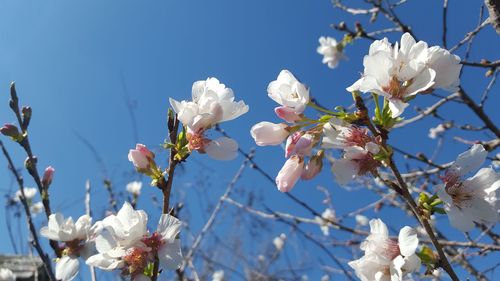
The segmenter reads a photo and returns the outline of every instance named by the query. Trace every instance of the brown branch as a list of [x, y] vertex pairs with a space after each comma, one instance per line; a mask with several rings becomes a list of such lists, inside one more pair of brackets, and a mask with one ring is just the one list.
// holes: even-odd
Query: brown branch
[[491, 24], [498, 34], [500, 34], [500, 0], [485, 0], [485, 5], [487, 8], [489, 12], [490, 22]]
[[55, 281], [56, 279], [52, 270], [51, 264], [50, 260], [48, 256], [43, 250], [39, 241], [37, 231], [32, 220], [32, 218], [29, 205], [25, 197], [24, 188], [24, 182], [22, 176], [18, 173], [8, 152], [4, 146], [2, 141], [0, 139], [0, 147], [8, 163], [9, 170], [12, 172], [18, 184], [21, 195], [20, 200], [23, 206], [26, 216], [30, 232], [32, 236], [33, 240], [32, 242], [36, 250], [43, 262], [44, 268], [48, 276], [51, 281]]

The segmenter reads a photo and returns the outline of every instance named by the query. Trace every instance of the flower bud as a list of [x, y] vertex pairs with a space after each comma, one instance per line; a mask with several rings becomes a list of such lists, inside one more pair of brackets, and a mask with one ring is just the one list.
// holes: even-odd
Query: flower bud
[[22, 110], [22, 127], [26, 129], [28, 126], [30, 122], [32, 114], [32, 110], [31, 107], [27, 106], [23, 106], [21, 112]]
[[257, 145], [261, 146], [274, 145], [278, 145], [282, 143], [290, 133], [287, 130], [288, 126], [283, 123], [277, 124], [269, 122], [261, 122], [254, 125], [251, 129], [251, 134], [255, 141]]
[[292, 108], [285, 106], [279, 106], [281, 107], [276, 107], [274, 111], [275, 111], [276, 115], [282, 119], [290, 123], [293, 123], [301, 119], [301, 118], [300, 114], [296, 113], [293, 108]]
[[286, 161], [284, 165], [277, 175], [276, 180], [277, 187], [279, 191], [284, 192], [289, 192], [294, 186], [301, 175], [303, 171], [304, 166], [304, 162], [301, 158], [296, 155], [294, 155]]
[[18, 141], [22, 139], [22, 135], [20, 133], [18, 129], [15, 125], [11, 124], [5, 124], [4, 126], [0, 128], [0, 133], [11, 138], [12, 139], [16, 141]]
[[151, 163], [154, 163], [154, 155], [146, 146], [141, 144], [137, 144], [135, 149], [131, 149], [129, 152], [128, 157], [129, 161], [131, 161], [137, 170], [142, 173], [147, 173], [149, 169], [150, 171], [151, 165]]
[[309, 180], [313, 178], [322, 171], [324, 151], [323, 150], [319, 150], [317, 154], [313, 156], [305, 166], [304, 170], [301, 176], [302, 180]]
[[48, 188], [52, 182], [53, 177], [55, 170], [52, 166], [48, 166], [45, 170], [42, 179], [42, 184], [44, 188]]
[[301, 132], [296, 132], [288, 137], [286, 144], [285, 151], [285, 157], [287, 158], [290, 156], [295, 154], [301, 156], [309, 156], [312, 148], [313, 140], [313, 136], [309, 134], [304, 134]]

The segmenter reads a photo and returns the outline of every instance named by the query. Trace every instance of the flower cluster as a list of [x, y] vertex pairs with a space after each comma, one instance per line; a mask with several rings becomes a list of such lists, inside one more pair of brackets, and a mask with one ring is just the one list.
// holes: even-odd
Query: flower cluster
[[[312, 148], [319, 142], [321, 131], [321, 126], [315, 126], [311, 129], [305, 130], [300, 129], [311, 124], [309, 121], [315, 121], [307, 118], [303, 113], [309, 102], [309, 89], [303, 84], [288, 70], [282, 70], [275, 81], [272, 81], [268, 86], [267, 91], [270, 98], [277, 102], [280, 106], [275, 108], [275, 112], [277, 116], [290, 124], [282, 123], [261, 122], [251, 127], [251, 134], [257, 145], [261, 146], [274, 145], [278, 145], [282, 143], [286, 140], [285, 151], [285, 158], [288, 158], [276, 178], [276, 182], [278, 189], [282, 192], [289, 192], [294, 186], [299, 178], [306, 179], [311, 179], [320, 172], [322, 165], [323, 152], [321, 151], [312, 156]], [[311, 156], [309, 162], [305, 164], [305, 157]]]
[[345, 40], [341, 42], [337, 42], [337, 40], [331, 37], [325, 37], [323, 36], [319, 38], [320, 45], [317, 49], [317, 52], [321, 55], [323, 55], [323, 60], [321, 61], [329, 67], [329, 68], [333, 69], [337, 67], [341, 59], [346, 59], [344, 52], [343, 54], [344, 42]]
[[193, 84], [192, 89], [192, 101], [184, 101], [178, 102], [170, 97], [170, 103], [178, 118], [186, 128], [187, 132], [186, 136], [188, 143], [187, 145], [190, 152], [195, 150], [201, 153], [206, 153], [215, 160], [232, 160], [237, 156], [238, 144], [232, 139], [225, 137], [221, 137], [215, 140], [208, 139], [205, 134], [207, 130], [219, 123], [232, 120], [242, 115], [248, 111], [249, 107], [242, 101], [234, 102], [234, 95], [232, 89], [228, 88], [216, 78], [209, 78], [205, 81], [198, 81]]
[[361, 245], [361, 249], [365, 252], [363, 257], [357, 260], [352, 261], [348, 263], [355, 271], [356, 275], [363, 281], [371, 281], [375, 280], [382, 281], [401, 281], [404, 275], [415, 271], [419, 268], [421, 263], [419, 258], [415, 253], [419, 242], [416, 231], [410, 227], [406, 226], [401, 229], [397, 240], [389, 237], [389, 233], [386, 225], [379, 219], [374, 219], [370, 221], [370, 234]]
[[408, 105], [408, 101], [414, 98], [416, 94], [429, 92], [436, 88], [441, 88], [448, 91], [454, 91], [458, 90], [461, 66], [459, 57], [438, 46], [428, 47], [427, 43], [422, 41], [417, 42], [409, 33], [402, 34], [400, 46], [397, 42], [393, 47], [386, 39], [374, 41], [370, 46], [368, 55], [363, 58], [364, 72], [362, 77], [351, 86], [346, 89], [350, 92], [356, 92], [373, 93], [384, 97], [388, 100], [393, 119], [400, 116]]
[[444, 184], [437, 186], [437, 192], [438, 196], [444, 203], [445, 209], [448, 215], [451, 225], [462, 231], [470, 231], [474, 226], [474, 222], [481, 223], [496, 223], [499, 219], [499, 203], [496, 193], [500, 185], [500, 173], [496, 172], [491, 168], [481, 168], [474, 176], [467, 179], [462, 179], [465, 175], [479, 168], [484, 162], [487, 156], [487, 152], [482, 145], [476, 144], [469, 150], [459, 155], [456, 160], [446, 172], [443, 178]]
[[182, 262], [182, 255], [178, 235], [180, 231], [181, 223], [178, 219], [167, 214], [162, 214], [156, 232], [150, 233], [147, 229], [148, 216], [143, 210], [134, 210], [130, 204], [126, 202], [116, 215], [111, 215], [92, 225], [92, 219], [85, 215], [81, 217], [74, 223], [71, 217], [66, 219], [60, 214], [52, 214], [49, 218], [48, 226], [43, 227], [40, 231], [41, 235], [49, 239], [61, 242], [63, 247], [62, 256], [56, 263], [56, 279], [64, 281], [72, 280], [77, 276], [79, 269], [79, 256], [86, 260], [87, 265], [94, 266], [106, 271], [121, 270], [122, 275], [130, 276], [132, 280], [149, 280], [150, 275], [147, 275], [147, 270], [154, 262], [157, 257], [163, 267], [174, 270], [180, 267]]

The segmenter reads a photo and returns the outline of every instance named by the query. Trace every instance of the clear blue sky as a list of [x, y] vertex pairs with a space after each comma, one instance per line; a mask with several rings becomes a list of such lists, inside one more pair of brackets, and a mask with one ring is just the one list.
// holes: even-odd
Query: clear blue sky
[[[84, 181], [89, 178], [94, 184], [93, 206], [96, 213], [102, 216], [107, 196], [101, 184], [102, 170], [91, 151], [79, 139], [78, 134], [93, 145], [105, 164], [109, 176], [119, 192], [124, 192], [125, 184], [134, 178], [127, 157], [128, 150], [135, 145], [135, 136], [127, 105], [127, 99], [133, 103], [139, 141], [151, 147], [158, 147], [166, 135], [165, 119], [169, 97], [189, 100], [192, 82], [214, 76], [234, 90], [237, 99], [243, 99], [250, 107], [250, 112], [222, 126], [247, 152], [254, 144], [249, 134], [250, 127], [261, 120], [278, 121], [273, 112], [276, 103], [267, 98], [266, 86], [285, 67], [311, 87], [311, 93], [327, 106], [350, 105], [351, 97], [344, 89], [357, 79], [369, 42], [359, 40], [345, 50], [350, 60], [341, 62], [339, 69], [331, 70], [321, 63], [321, 58], [316, 52], [318, 37], [327, 35], [341, 39], [342, 35], [330, 28], [330, 24], [345, 20], [351, 27], [354, 20], [339, 10], [334, 10], [329, 0], [313, 1], [287, 0], [265, 1], [247, 1], [215, 0], [209, 1], [11, 1], [0, 1], [0, 122], [14, 122], [15, 118], [8, 108], [9, 81], [15, 81], [22, 104], [29, 104], [34, 108], [30, 132], [33, 149], [39, 160], [40, 169], [50, 164], [56, 168], [55, 179], [50, 191], [53, 209], [75, 217], [83, 213]], [[199, 205], [198, 195], [213, 200], [220, 196], [243, 159], [240, 157], [232, 162], [217, 162], [198, 154], [191, 158], [174, 186], [176, 198], [183, 198], [190, 205], [191, 229], [196, 234], [206, 219], [205, 205]], [[364, 191], [346, 192], [336, 186], [326, 169], [321, 176], [310, 182], [300, 182], [292, 192], [312, 205], [320, 212], [326, 207], [320, 204], [322, 195], [314, 186], [320, 184], [332, 191], [334, 207], [342, 215], [376, 199]], [[441, 43], [441, 1], [409, 1], [400, 14], [413, 28], [418, 37], [433, 45]], [[307, 212], [286, 198], [256, 172], [249, 169], [237, 187], [258, 194], [266, 205], [282, 211], [310, 216]], [[479, 7], [478, 3], [451, 0], [448, 44], [453, 45], [476, 26]], [[436, 142], [427, 138], [428, 128], [439, 123], [434, 120], [415, 124], [415, 128], [395, 131], [392, 141], [410, 152], [429, 152]], [[499, 37], [488, 26], [480, 35], [472, 50], [471, 60], [478, 61], [482, 58], [498, 59]], [[276, 174], [284, 161], [282, 150], [277, 146], [257, 149], [256, 161], [272, 175]], [[464, 87], [477, 100], [487, 83], [482, 69], [468, 69], [462, 80]], [[437, 161], [450, 161], [467, 148], [449, 138]], [[0, 195], [15, 191], [4, 160], [0, 158]], [[145, 182], [144, 195], [138, 206], [150, 211], [154, 225], [158, 216], [158, 211], [147, 202], [152, 194], [160, 195]], [[2, 138], [20, 167], [24, 159], [19, 147]], [[5, 231], [0, 230], [0, 254], [13, 252]], [[401, 214], [381, 213], [382, 219], [397, 218], [396, 228], [407, 223]], [[488, 110], [498, 124], [500, 114], [493, 109], [500, 99], [492, 95]], [[458, 118], [470, 113], [464, 106], [457, 110], [445, 110], [449, 117]], [[414, 102], [421, 107], [436, 102], [434, 97], [422, 97]], [[207, 190], [200, 194], [193, 191], [192, 185], [207, 184]], [[0, 207], [0, 229], [5, 229], [5, 211]], [[288, 229], [280, 225], [276, 225], [276, 235]], [[382, 19], [374, 28], [388, 26]], [[463, 239], [458, 232], [451, 230], [450, 235]], [[225, 217], [222, 224], [232, 224], [230, 217]], [[305, 228], [319, 236], [319, 229]], [[475, 118], [464, 121], [481, 124]], [[392, 43], [401, 35], [392, 35]], [[414, 111], [406, 111], [407, 116], [413, 116]], [[310, 276], [321, 275], [319, 269]], [[447, 227], [447, 222], [444, 218], [440, 223]], [[37, 224], [46, 223], [39, 217]], [[367, 18], [362, 18], [368, 30]], [[333, 263], [323, 257], [325, 264]]]

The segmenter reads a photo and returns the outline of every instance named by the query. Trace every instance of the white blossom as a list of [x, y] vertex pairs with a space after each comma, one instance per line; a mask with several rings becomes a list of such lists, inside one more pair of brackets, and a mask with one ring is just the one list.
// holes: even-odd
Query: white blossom
[[[30, 187], [24, 187], [23, 189], [25, 198], [28, 202], [32, 200], [36, 195], [38, 190], [36, 189], [38, 188]], [[19, 202], [22, 196], [21, 190], [17, 190], [13, 199], [17, 202]]]
[[256, 124], [251, 128], [251, 135], [258, 146], [262, 146], [273, 145], [278, 145], [282, 143], [288, 136], [290, 132], [287, 131], [288, 125], [283, 123], [277, 124], [269, 122], [264, 121]]
[[325, 37], [323, 36], [319, 38], [320, 45], [317, 49], [317, 52], [321, 55], [323, 55], [323, 63], [328, 65], [328, 67], [332, 69], [336, 68], [339, 63], [341, 59], [345, 59], [346, 58], [342, 50], [342, 45], [337, 42], [335, 38], [329, 37]]
[[434, 128], [430, 128], [429, 131], [429, 135], [428, 133], [429, 138], [434, 139], [435, 139], [443, 134], [448, 128], [444, 125], [446, 124], [440, 124]]
[[205, 81], [198, 81], [192, 84], [192, 101], [184, 101], [179, 102], [174, 99], [170, 98], [170, 103], [173, 109], [177, 114], [178, 119], [192, 132], [197, 132], [208, 129], [218, 123], [235, 119], [248, 111], [249, 107], [242, 101], [235, 102], [232, 89], [228, 88], [216, 78], [209, 78]]
[[30, 213], [34, 216], [35, 216], [43, 212], [44, 210], [44, 206], [42, 202], [36, 202], [30, 206]]
[[394, 47], [389, 46], [387, 39], [375, 41], [370, 47], [369, 54], [364, 57], [364, 76], [347, 89], [349, 92], [360, 91], [365, 93], [370, 92], [383, 96], [389, 101], [389, 105], [393, 118], [400, 116], [408, 105], [407, 101], [417, 94], [427, 90], [435, 84], [436, 71], [426, 65], [428, 56], [427, 43], [422, 41], [416, 42], [409, 33], [405, 33], [401, 38], [401, 43], [400, 47], [397, 42]]
[[128, 192], [134, 196], [139, 196], [141, 192], [142, 186], [142, 182], [138, 181], [132, 181], [126, 185], [126, 189], [127, 191]]
[[279, 104], [293, 109], [297, 113], [302, 113], [305, 109], [309, 101], [309, 90], [306, 86], [299, 82], [291, 72], [287, 70], [283, 70], [278, 74], [277, 80], [270, 82], [267, 89], [268, 93], [268, 96]]
[[287, 160], [278, 174], [276, 178], [276, 184], [279, 191], [284, 192], [289, 192], [295, 185], [298, 180], [301, 176], [303, 172], [304, 168], [304, 160], [300, 156], [294, 155]]
[[315, 221], [319, 223], [321, 231], [322, 231], [323, 235], [328, 236], [329, 234], [330, 223], [331, 221], [335, 221], [335, 214], [333, 210], [329, 208], [326, 208], [322, 214], [321, 217], [315, 217]]
[[224, 270], [219, 270], [215, 271], [212, 275], [212, 281], [224, 281]]
[[416, 271], [420, 266], [420, 260], [415, 253], [419, 241], [415, 230], [407, 226], [401, 229], [397, 241], [390, 238], [387, 227], [380, 219], [374, 219], [370, 221], [370, 234], [361, 245], [361, 249], [365, 252], [364, 256], [357, 260], [348, 263], [354, 269], [357, 276], [363, 281], [371, 281], [375, 280], [382, 281], [401, 281], [404, 275]]
[[6, 268], [0, 268], [0, 281], [14, 281], [16, 280], [16, 276], [14, 274], [10, 269]]
[[365, 226], [368, 225], [369, 221], [367, 217], [363, 215], [357, 214], [355, 217], [356, 223], [361, 226]]
[[283, 233], [273, 239], [273, 243], [277, 251], [281, 251], [282, 250], [285, 243], [287, 236]]
[[347, 184], [357, 176], [362, 175], [376, 168], [380, 163], [372, 157], [379, 152], [380, 148], [378, 145], [372, 142], [368, 142], [364, 147], [356, 146], [347, 147], [344, 151], [343, 158], [334, 161], [332, 165], [332, 172], [334, 173], [336, 180], [338, 184], [343, 185]]
[[462, 231], [470, 231], [474, 226], [474, 222], [483, 223], [496, 223], [499, 218], [499, 207], [496, 193], [500, 185], [500, 173], [495, 172], [492, 168], [482, 168], [472, 177], [463, 180], [465, 175], [472, 171], [479, 169], [486, 159], [487, 152], [482, 145], [476, 144], [469, 150], [459, 155], [454, 163], [447, 171], [444, 177], [444, 184], [437, 187], [437, 192], [440, 198], [444, 203], [445, 209], [448, 215], [451, 225]]
[[135, 278], [141, 277], [144, 268], [150, 263], [154, 262], [154, 256], [157, 255], [162, 266], [168, 269], [174, 270], [179, 268], [182, 262], [182, 257], [180, 245], [180, 241], [178, 237], [181, 225], [180, 221], [174, 217], [164, 213], [160, 218], [157, 229], [154, 233], [150, 234], [147, 228], [148, 216], [143, 210], [134, 210], [130, 204], [126, 202], [116, 215], [111, 215], [105, 218], [100, 224], [102, 228], [95, 240], [98, 254], [92, 256], [87, 259], [87, 264], [108, 271], [119, 269]]
[[81, 216], [74, 224], [72, 217], [65, 219], [62, 214], [58, 213], [49, 215], [48, 226], [41, 227], [40, 234], [49, 239], [62, 242], [65, 242], [65, 249], [63, 252], [64, 255], [57, 261], [55, 272], [56, 279], [64, 281], [69, 281], [74, 279], [77, 275], [79, 271], [79, 256], [86, 258], [91, 254], [94, 248], [94, 244], [91, 240], [93, 239], [95, 229], [92, 226], [92, 219], [87, 215]]

